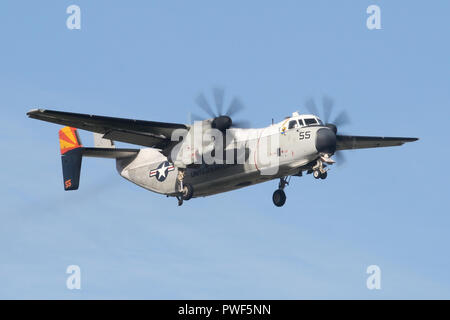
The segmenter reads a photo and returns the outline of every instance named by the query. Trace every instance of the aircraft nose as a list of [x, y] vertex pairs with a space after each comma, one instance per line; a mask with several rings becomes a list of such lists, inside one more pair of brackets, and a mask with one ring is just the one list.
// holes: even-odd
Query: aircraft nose
[[317, 131], [316, 136], [316, 143], [315, 141], [317, 151], [321, 153], [325, 153], [332, 154], [336, 151], [336, 136], [334, 132], [330, 129], [328, 128], [322, 128]]

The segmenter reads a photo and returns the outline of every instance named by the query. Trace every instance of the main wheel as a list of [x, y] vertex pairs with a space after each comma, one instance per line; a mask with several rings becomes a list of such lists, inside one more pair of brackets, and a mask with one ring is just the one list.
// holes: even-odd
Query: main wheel
[[278, 207], [280, 207], [284, 205], [286, 201], [286, 195], [284, 191], [285, 190], [279, 189], [273, 193], [273, 203]]
[[188, 184], [184, 184], [183, 193], [183, 200], [187, 200], [186, 201], [191, 199], [193, 195], [194, 191], [192, 185]]
[[313, 175], [315, 179], [319, 179], [321, 177], [321, 173], [320, 170], [314, 170], [313, 173]]
[[322, 179], [326, 179], [327, 177], [327, 173], [325, 170], [325, 172], [321, 174], [320, 178]]

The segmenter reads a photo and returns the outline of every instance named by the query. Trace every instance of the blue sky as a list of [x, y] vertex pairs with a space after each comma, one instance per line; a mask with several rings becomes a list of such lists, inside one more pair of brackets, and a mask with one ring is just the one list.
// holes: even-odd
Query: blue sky
[[[450, 97], [448, 1], [260, 1], [133, 1], [133, 7], [125, 1], [2, 1], [0, 7], [1, 63], [1, 163], [0, 298], [138, 298], [210, 299], [219, 298], [292, 299], [315, 298], [450, 298], [449, 213], [447, 207], [449, 175], [444, 162], [449, 158], [447, 125]], [[342, 131], [349, 134], [420, 137], [420, 141], [397, 148], [347, 151], [345, 164], [331, 170], [325, 182], [308, 176], [291, 179], [284, 208], [274, 208], [271, 198], [277, 181], [189, 202], [179, 209], [174, 200], [145, 191], [117, 176], [113, 160], [84, 159], [80, 191], [63, 192], [56, 125], [26, 119], [25, 112], [34, 107], [180, 123], [187, 122], [189, 112], [199, 112], [193, 100], [200, 91], [208, 93], [215, 84], [226, 87], [229, 96], [238, 95], [247, 107], [240, 117], [250, 119], [254, 126], [262, 127], [297, 110], [304, 111], [304, 100], [311, 96], [320, 99], [324, 93], [335, 99], [337, 110], [347, 109], [353, 122]], [[366, 8], [373, 3], [381, 6], [382, 31], [366, 29]], [[80, 265], [83, 289], [70, 291], [65, 287], [67, 265]], [[80, 5], [82, 17], [81, 30], [67, 30], [65, 9], [72, 4]], [[366, 268], [374, 263], [382, 268], [381, 290], [366, 289]], [[81, 134], [85, 145], [93, 144], [91, 134]]]

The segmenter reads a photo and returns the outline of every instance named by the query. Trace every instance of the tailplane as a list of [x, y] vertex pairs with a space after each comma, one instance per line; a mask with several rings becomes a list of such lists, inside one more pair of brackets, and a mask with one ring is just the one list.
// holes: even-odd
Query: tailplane
[[82, 156], [89, 157], [109, 158], [116, 159], [134, 157], [139, 153], [139, 149], [123, 149], [115, 148], [113, 141], [102, 139], [101, 135], [94, 136], [94, 139], [96, 147], [84, 148], [78, 134], [77, 129], [70, 127], [63, 127], [59, 132], [59, 138], [62, 163], [64, 187], [65, 191], [73, 190], [77, 190], [79, 187], [80, 174], [82, 161]]

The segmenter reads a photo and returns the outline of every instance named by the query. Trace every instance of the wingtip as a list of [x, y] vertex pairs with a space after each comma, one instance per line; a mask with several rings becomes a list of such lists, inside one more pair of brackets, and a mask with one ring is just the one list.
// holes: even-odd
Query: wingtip
[[26, 113], [28, 117], [29, 117], [36, 114], [41, 113], [45, 111], [45, 109], [35, 108], [36, 109], [32, 109], [30, 110]]

